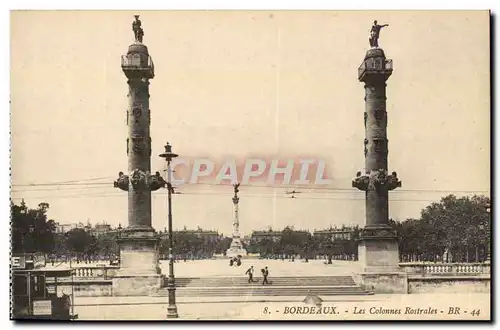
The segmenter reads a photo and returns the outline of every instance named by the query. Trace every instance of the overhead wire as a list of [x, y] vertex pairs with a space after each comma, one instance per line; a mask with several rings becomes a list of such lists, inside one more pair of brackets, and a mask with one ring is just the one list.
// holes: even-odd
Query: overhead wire
[[[113, 182], [102, 182], [84, 183], [83, 180], [72, 180], [74, 181], [69, 181], [57, 183], [22, 184], [13, 184], [12, 187], [21, 187], [22, 191], [23, 192], [31, 190], [25, 188], [49, 187], [53, 186], [52, 190], [63, 190], [57, 186], [63, 186], [65, 190], [67, 186], [84, 186], [80, 189], [90, 189], [97, 185], [99, 189], [104, 185], [113, 188]], [[331, 192], [361, 192], [353, 188], [342, 188], [336, 187], [314, 186], [286, 185], [275, 186], [277, 185], [267, 185], [249, 184], [242, 187], [249, 188], [287, 189], [308, 190], [323, 190]], [[410, 192], [415, 193], [419, 192], [426, 193], [490, 193], [486, 190], [457, 190], [435, 189], [398, 189], [390, 192]], [[223, 187], [229, 188], [232, 186], [228, 184], [204, 183], [185, 183], [177, 186], [180, 187], [193, 187], [200, 186]], [[39, 191], [42, 189], [31, 189], [34, 191]], [[103, 178], [95, 178], [95, 180], [100, 179], [105, 179]], [[20, 191], [13, 191], [16, 192], [22, 192]]]

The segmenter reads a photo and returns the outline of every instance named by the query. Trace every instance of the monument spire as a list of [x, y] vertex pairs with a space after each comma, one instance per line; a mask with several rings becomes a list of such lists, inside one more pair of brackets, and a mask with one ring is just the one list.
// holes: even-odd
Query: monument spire
[[239, 230], [239, 198], [238, 194], [240, 185], [240, 183], [233, 184], [234, 191], [234, 195], [232, 198], [234, 211], [233, 226], [232, 241], [230, 247], [226, 252], [227, 257], [244, 256], [248, 253], [243, 249], [243, 247]]

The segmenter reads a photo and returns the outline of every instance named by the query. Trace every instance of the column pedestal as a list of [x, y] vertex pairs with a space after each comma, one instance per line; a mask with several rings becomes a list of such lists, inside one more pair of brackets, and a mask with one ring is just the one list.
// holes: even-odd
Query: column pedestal
[[408, 284], [407, 275], [405, 271], [399, 267], [399, 254], [398, 239], [391, 227], [380, 226], [378, 227], [368, 227], [364, 228], [359, 239], [358, 252], [358, 258], [360, 267], [360, 271], [357, 277], [358, 282], [364, 289], [378, 293], [408, 293]]
[[154, 231], [144, 231], [124, 230], [118, 242], [120, 250], [120, 268], [112, 280], [112, 290], [114, 296], [147, 296], [151, 295], [164, 286], [165, 279], [161, 272], [159, 265], [159, 254], [158, 252], [159, 240]]
[[239, 256], [237, 255], [246, 256], [248, 251], [244, 250], [244, 249], [240, 238], [238, 237], [233, 237], [230, 247], [226, 252], [226, 256], [231, 258], [234, 257]]

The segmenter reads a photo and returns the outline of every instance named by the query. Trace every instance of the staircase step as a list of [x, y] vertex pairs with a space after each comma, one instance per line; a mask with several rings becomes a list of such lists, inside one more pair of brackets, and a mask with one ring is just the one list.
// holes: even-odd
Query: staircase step
[[[176, 290], [176, 295], [180, 297], [190, 297], [194, 296], [198, 297], [217, 296], [236, 296], [240, 297], [249, 296], [304, 296], [311, 294], [314, 294], [322, 296], [347, 295], [365, 295], [369, 294], [359, 287], [349, 287], [325, 288], [297, 288], [291, 289], [266, 287], [261, 289], [247, 288], [242, 288], [227, 290], [229, 289], [205, 289], [201, 288], [193, 289], [187, 289], [185, 288]], [[159, 296], [168, 296], [168, 290], [163, 289], [156, 294]]]
[[[269, 279], [271, 285], [262, 285], [262, 278], [256, 277], [254, 283], [248, 283], [248, 277], [241, 276], [237, 277], [178, 278], [176, 278], [176, 295], [183, 297], [213, 297], [217, 296], [224, 297], [267, 296], [305, 296], [309, 294], [314, 294], [322, 296], [349, 295], [365, 295], [369, 294], [360, 287], [355, 284], [352, 276], [315, 276], [293, 277], [274, 277]], [[165, 287], [156, 292], [158, 296], [168, 296], [168, 289]]]
[[[273, 284], [283, 286], [321, 286], [344, 285], [355, 285], [355, 284], [351, 276], [325, 276], [321, 277], [274, 277], [269, 279]], [[198, 287], [243, 286], [249, 286], [248, 279], [247, 277], [223, 277], [219, 278], [180, 278], [176, 279], [176, 287], [189, 287], [194, 286]], [[249, 285], [255, 285], [261, 283], [262, 279], [258, 277], [254, 278], [255, 282]]]

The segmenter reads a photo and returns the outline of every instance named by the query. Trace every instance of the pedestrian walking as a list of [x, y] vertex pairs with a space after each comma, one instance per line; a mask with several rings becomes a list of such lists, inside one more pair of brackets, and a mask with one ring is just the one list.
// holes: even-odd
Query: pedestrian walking
[[269, 271], [267, 265], [265, 268], [261, 270], [262, 272], [263, 278], [262, 285], [267, 284], [271, 284], [268, 281]]
[[249, 276], [248, 281], [248, 283], [252, 283], [256, 281], [253, 280], [254, 271], [254, 267], [252, 266], [248, 269], [247, 270], [245, 274]]

